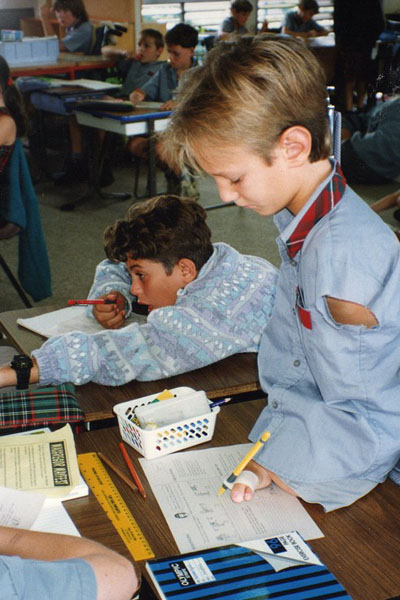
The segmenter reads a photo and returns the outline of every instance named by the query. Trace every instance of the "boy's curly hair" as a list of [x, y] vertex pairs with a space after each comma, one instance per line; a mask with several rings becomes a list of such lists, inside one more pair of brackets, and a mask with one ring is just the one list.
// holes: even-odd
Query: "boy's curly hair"
[[124, 220], [119, 220], [105, 230], [104, 237], [105, 249], [107, 258], [115, 262], [125, 262], [127, 258], [140, 259], [148, 259], [163, 264], [168, 275], [181, 258], [187, 258], [192, 259], [198, 271], [211, 256], [213, 249], [211, 242], [211, 232], [206, 223], [207, 213], [197, 202], [189, 198], [182, 198], [172, 195], [161, 195], [130, 207]]

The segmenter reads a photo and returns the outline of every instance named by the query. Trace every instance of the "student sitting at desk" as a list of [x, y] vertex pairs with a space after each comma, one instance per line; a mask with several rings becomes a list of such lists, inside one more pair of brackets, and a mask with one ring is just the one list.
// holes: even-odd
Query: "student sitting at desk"
[[41, 532], [0, 526], [0, 597], [9, 600], [53, 600], [57, 598], [64, 600], [130, 600], [139, 587], [139, 581], [132, 562], [106, 547], [91, 540], [73, 536]]
[[328, 35], [329, 32], [314, 20], [313, 16], [319, 12], [319, 6], [317, 0], [301, 0], [298, 6], [298, 11], [289, 11], [285, 16], [282, 24], [281, 33], [294, 36], [295, 37], [308, 38]]
[[220, 40], [229, 38], [233, 34], [244, 34], [249, 32], [246, 26], [247, 21], [252, 11], [253, 7], [249, 0], [234, 0], [230, 5], [231, 16], [224, 19], [218, 34], [218, 39]]
[[[156, 74], [141, 88], [134, 89], [129, 98], [134, 104], [141, 101], [146, 100], [162, 102], [161, 110], [171, 110], [176, 106], [176, 102], [174, 98], [176, 91], [182, 80], [184, 75], [194, 64], [194, 51], [198, 41], [198, 31], [188, 24], [180, 23], [168, 31], [165, 36], [165, 40], [168, 52], [168, 62], [163, 64]], [[129, 152], [136, 157], [148, 159], [148, 139], [141, 136], [135, 136], [129, 139], [128, 146]], [[172, 173], [170, 178], [175, 179]]]
[[83, 0], [55, 0], [51, 10], [46, 1], [40, 8], [40, 13], [45, 36], [53, 35], [56, 33], [51, 22], [51, 12], [55, 13], [56, 18], [61, 26], [65, 28], [66, 32], [65, 37], [60, 40], [60, 50], [70, 52], [78, 52], [89, 55], [92, 44], [93, 27], [89, 19]]
[[4, 58], [0, 55], [0, 226], [2, 238], [11, 237], [20, 229], [5, 220], [8, 212], [9, 200], [8, 182], [4, 177], [4, 170], [9, 159], [13, 151], [16, 138], [22, 136], [25, 131], [26, 122], [22, 99], [18, 90], [11, 79], [9, 66]]
[[249, 437], [256, 442], [267, 429], [272, 436], [249, 465], [248, 483], [235, 483], [231, 493], [233, 501], [252, 500], [254, 489], [268, 486], [272, 481], [306, 501], [321, 504], [328, 511], [351, 504], [389, 476], [396, 480], [395, 466], [400, 469], [400, 377], [398, 348], [400, 332], [400, 246], [392, 230], [348, 187], [338, 164], [331, 157], [331, 144], [326, 104], [326, 82], [320, 64], [311, 51], [292, 37], [240, 36], [233, 42], [220, 42], [203, 65], [196, 70], [183, 88], [179, 104], [162, 136], [170, 163], [175, 159], [215, 178], [221, 199], [252, 210], [264, 217], [272, 215], [279, 230], [278, 245], [282, 259], [273, 314], [263, 329], [258, 357], [259, 378], [268, 400]]
[[[105, 231], [105, 247], [108, 258], [98, 266], [89, 298], [107, 297], [124, 303], [103, 305], [94, 315], [107, 330], [91, 335], [76, 332], [51, 338], [39, 349], [33, 352], [34, 364], [31, 374], [31, 382], [56, 383], [71, 381], [79, 385], [91, 381], [107, 385], [121, 385], [132, 380], [155, 380], [190, 371], [210, 364], [237, 353], [257, 352], [262, 328], [269, 318], [274, 304], [276, 269], [262, 258], [243, 255], [224, 243], [211, 244], [211, 233], [206, 223], [207, 213], [196, 201], [172, 196], [161, 196], [132, 206], [125, 220], [118, 221]], [[151, 311], [145, 324], [133, 323], [121, 329], [135, 295], [139, 302], [148, 305]], [[16, 373], [10, 366], [0, 367], [0, 387], [15, 385]]]
[[[164, 42], [162, 34], [157, 30], [149, 28], [141, 31], [138, 44], [138, 53], [133, 57], [128, 57], [125, 51], [112, 46], [105, 46], [101, 52], [106, 56], [119, 56], [120, 59], [117, 64], [118, 71], [123, 80], [122, 88], [112, 97], [106, 95], [105, 99], [126, 99], [134, 89], [145, 84], [165, 63], [158, 60], [164, 48]], [[75, 116], [70, 116], [68, 121], [71, 144], [71, 157], [66, 162], [65, 171], [56, 178], [56, 185], [70, 185], [72, 181], [83, 181], [87, 179], [88, 171], [87, 158], [84, 153], [84, 143], [82, 129], [78, 123]], [[113, 183], [112, 164], [104, 164], [99, 183], [102, 187]], [[101, 132], [98, 144], [102, 144], [104, 134]]]
[[102, 54], [107, 57], [119, 57], [116, 67], [119, 75], [123, 80], [122, 86], [115, 96], [119, 98], [127, 98], [134, 90], [143, 86], [155, 75], [164, 63], [159, 58], [164, 48], [164, 41], [162, 33], [156, 29], [146, 28], [141, 31], [138, 43], [138, 51], [134, 56], [130, 56], [127, 51], [111, 45], [102, 47]]

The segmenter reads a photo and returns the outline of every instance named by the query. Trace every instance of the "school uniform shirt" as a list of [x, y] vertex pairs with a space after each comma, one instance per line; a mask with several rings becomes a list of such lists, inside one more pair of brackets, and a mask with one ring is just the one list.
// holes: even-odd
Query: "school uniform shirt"
[[[155, 380], [190, 371], [211, 364], [231, 355], [244, 352], [257, 352], [263, 327], [270, 317], [274, 303], [277, 272], [274, 266], [259, 257], [243, 255], [224, 243], [216, 243], [211, 257], [200, 270], [196, 279], [178, 292], [175, 305], [152, 310], [145, 324], [134, 323], [117, 330], [106, 330], [90, 335], [80, 332], [76, 332], [51, 338], [39, 349], [32, 352], [38, 362], [41, 383], [59, 383], [70, 381], [80, 385], [90, 381], [108, 385], [121, 385], [135, 379], [143, 381]], [[97, 266], [94, 283], [88, 297], [96, 298], [112, 290], [121, 291], [130, 306], [134, 296], [130, 295], [131, 277], [124, 264], [105, 260]]]
[[64, 600], [97, 600], [97, 585], [94, 571], [87, 561], [80, 559], [75, 559], [60, 561], [44, 561], [23, 559], [16, 556], [0, 556], [0, 597], [9, 600], [53, 600], [58, 597]]
[[79, 22], [66, 29], [66, 36], [61, 40], [65, 48], [70, 52], [81, 52], [84, 54], [89, 54], [92, 43], [92, 36], [93, 26], [89, 20], [82, 23]]
[[225, 18], [221, 26], [221, 32], [226, 33], [231, 33], [244, 34], [248, 32], [248, 29], [244, 26], [240, 26], [236, 28], [236, 22], [235, 20], [232, 16]]
[[[400, 246], [394, 234], [374, 211], [332, 172], [295, 217], [285, 208], [274, 217], [280, 233], [277, 241], [282, 260], [273, 314], [262, 334], [258, 359], [260, 382], [268, 397], [268, 403], [251, 432], [250, 439], [255, 442], [267, 428], [271, 434], [269, 441], [256, 457], [256, 461], [276, 474], [307, 501], [320, 503], [328, 510], [349, 504], [384, 480], [400, 459], [400, 350]], [[368, 306], [379, 324], [371, 328], [336, 323], [329, 313], [326, 296]]]
[[305, 22], [302, 21], [297, 11], [290, 11], [286, 13], [282, 22], [281, 28], [286, 27], [291, 31], [298, 32], [308, 32], [312, 30], [320, 31], [324, 28], [313, 19], [309, 21]]
[[[343, 143], [349, 144], [367, 167], [382, 177], [389, 180], [397, 178], [400, 174], [400, 97], [397, 96], [387, 101], [379, 104], [366, 114], [357, 115], [360, 129], [353, 132], [350, 139]], [[354, 129], [352, 122], [348, 122], [345, 117], [343, 121], [343, 126]]]
[[124, 79], [124, 81], [117, 95], [120, 97], [128, 96], [137, 88], [142, 88], [158, 71], [164, 63], [163, 61], [155, 61], [148, 63], [143, 63], [135, 59], [124, 59], [118, 63], [118, 71]]
[[165, 102], [173, 98], [174, 94], [178, 87], [179, 81], [177, 75], [177, 71], [171, 66], [169, 62], [165, 62], [153, 77], [145, 83], [141, 89], [146, 93], [145, 100], [163, 102]]

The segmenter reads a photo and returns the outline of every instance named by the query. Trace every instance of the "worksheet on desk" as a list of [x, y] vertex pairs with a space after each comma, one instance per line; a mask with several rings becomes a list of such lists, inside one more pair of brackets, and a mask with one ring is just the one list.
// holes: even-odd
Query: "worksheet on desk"
[[252, 446], [252, 443], [176, 453], [158, 459], [148, 460], [143, 458], [139, 460], [181, 553], [277, 535], [283, 531], [297, 530], [305, 540], [323, 537], [323, 534], [297, 498], [272, 485], [265, 489], [257, 491], [252, 501], [235, 504], [231, 501], [229, 490], [218, 497], [218, 491], [223, 481], [234, 469]]
[[[104, 331], [104, 328], [93, 318], [86, 317], [86, 308], [82, 306], [72, 306], [61, 309], [33, 317], [25, 318], [18, 318], [16, 323], [38, 334], [49, 338], [53, 336], [65, 334], [74, 331], [78, 331], [90, 334]], [[136, 322], [139, 324], [146, 322], [146, 317], [138, 314], [133, 314], [124, 322], [124, 327]]]

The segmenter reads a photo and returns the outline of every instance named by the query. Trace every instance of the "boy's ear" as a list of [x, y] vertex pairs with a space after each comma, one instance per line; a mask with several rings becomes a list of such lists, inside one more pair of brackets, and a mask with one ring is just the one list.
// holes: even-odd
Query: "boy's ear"
[[308, 160], [311, 151], [312, 143], [311, 133], [305, 127], [299, 126], [294, 126], [285, 130], [280, 137], [279, 144], [280, 148], [284, 151], [286, 158], [290, 164], [290, 166], [301, 166]]
[[190, 259], [186, 258], [183, 258], [178, 261], [177, 265], [180, 270], [183, 279], [186, 285], [187, 284], [193, 281], [197, 276], [197, 269], [194, 262]]

